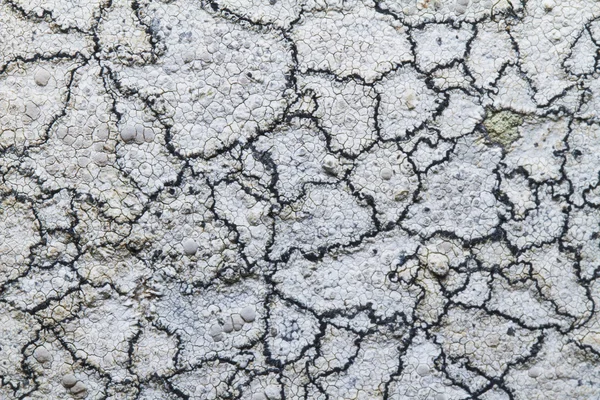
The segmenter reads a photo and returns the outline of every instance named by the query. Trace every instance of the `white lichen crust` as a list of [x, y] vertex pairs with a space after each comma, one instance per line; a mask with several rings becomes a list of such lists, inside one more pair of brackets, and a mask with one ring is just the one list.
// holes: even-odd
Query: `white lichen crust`
[[213, 400], [355, 399], [484, 400], [600, 399], [600, 2], [587, 0], [0, 0], [0, 399]]

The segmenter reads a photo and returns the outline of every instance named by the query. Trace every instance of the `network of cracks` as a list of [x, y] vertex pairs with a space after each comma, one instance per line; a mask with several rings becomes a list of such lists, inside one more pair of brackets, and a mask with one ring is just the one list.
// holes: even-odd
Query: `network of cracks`
[[599, 74], [600, 4], [594, 1], [380, 0], [213, 0], [117, 0], [55, 1], [0, 0], [0, 398], [5, 399], [425, 399], [600, 399], [600, 78]]

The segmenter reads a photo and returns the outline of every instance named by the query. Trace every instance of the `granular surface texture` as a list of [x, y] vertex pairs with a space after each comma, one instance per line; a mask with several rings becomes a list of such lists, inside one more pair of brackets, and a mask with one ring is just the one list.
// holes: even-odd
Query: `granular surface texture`
[[0, 399], [47, 400], [80, 399], [141, 400], [377, 400], [577, 400], [600, 399], [600, 1], [585, 0], [0, 0]]

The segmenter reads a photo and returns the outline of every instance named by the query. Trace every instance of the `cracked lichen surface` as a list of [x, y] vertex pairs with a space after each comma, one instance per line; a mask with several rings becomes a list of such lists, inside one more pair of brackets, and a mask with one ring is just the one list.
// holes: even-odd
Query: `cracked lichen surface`
[[0, 0], [0, 399], [206, 400], [211, 399], [425, 400], [600, 399], [600, 2], [587, 0]]

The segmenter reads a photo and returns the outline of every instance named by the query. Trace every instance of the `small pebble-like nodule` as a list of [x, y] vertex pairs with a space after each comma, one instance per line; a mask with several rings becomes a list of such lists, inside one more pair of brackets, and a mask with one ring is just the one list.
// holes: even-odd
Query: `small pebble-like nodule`
[[256, 312], [254, 307], [252, 306], [245, 306], [240, 312], [241, 318], [246, 322], [250, 323], [254, 321], [256, 317]]
[[37, 347], [33, 354], [34, 357], [38, 362], [43, 364], [52, 360], [52, 357], [50, 353], [46, 348], [42, 347]]
[[145, 142], [151, 142], [153, 141], [155, 137], [155, 133], [153, 129], [152, 128], [148, 128], [144, 127], [143, 130], [142, 135]]
[[231, 317], [233, 325], [234, 330], [238, 331], [241, 330], [244, 324], [244, 321], [240, 315], [241, 314], [233, 314]]
[[182, 243], [183, 249], [186, 255], [195, 255], [199, 247], [196, 241], [190, 238], [185, 238]]
[[135, 127], [129, 125], [125, 125], [127, 126], [121, 128], [121, 130], [120, 135], [122, 140], [126, 142], [130, 142], [134, 140], [136, 137], [136, 131]]
[[40, 117], [41, 113], [41, 111], [37, 104], [32, 101], [27, 101], [25, 105], [25, 114], [28, 118], [32, 120], [36, 120]]
[[449, 271], [448, 259], [445, 255], [438, 253], [430, 252], [427, 257], [427, 265], [430, 271], [436, 275], [442, 277], [447, 275]]
[[216, 324], [211, 326], [209, 330], [209, 334], [215, 342], [218, 342], [223, 340], [223, 332], [222, 328], [218, 325], [217, 326]]
[[234, 329], [233, 322], [231, 317], [227, 317], [224, 322], [223, 326], [222, 327], [223, 332], [227, 333], [231, 333]]
[[323, 161], [322, 166], [322, 167], [326, 172], [332, 174], [335, 172], [337, 165], [337, 160], [332, 156], [328, 155], [328, 157], [327, 155]]
[[87, 388], [83, 382], [79, 381], [74, 385], [74, 386], [70, 388], [70, 392], [74, 395], [79, 398], [85, 397], [87, 393]]
[[62, 377], [62, 382], [61, 380], [62, 385], [66, 388], [71, 388], [75, 386], [78, 381], [74, 374], [67, 374]]
[[43, 87], [48, 85], [50, 78], [51, 80], [51, 76], [50, 72], [45, 69], [40, 69], [35, 72], [34, 79], [35, 83], [39, 86]]
[[543, 371], [543, 369], [542, 368], [538, 366], [533, 366], [535, 367], [530, 368], [528, 372], [528, 376], [532, 378], [537, 378], [542, 375]]
[[429, 375], [430, 371], [430, 369], [427, 365], [423, 364], [420, 364], [417, 368], [416, 370], [417, 374], [421, 376], [425, 376]]
[[554, 0], [544, 0], [542, 3], [543, 6], [545, 11], [548, 12], [552, 11], [555, 6]]
[[392, 178], [393, 174], [393, 173], [392, 169], [388, 168], [383, 168], [380, 173], [381, 178], [384, 180], [389, 180]]

